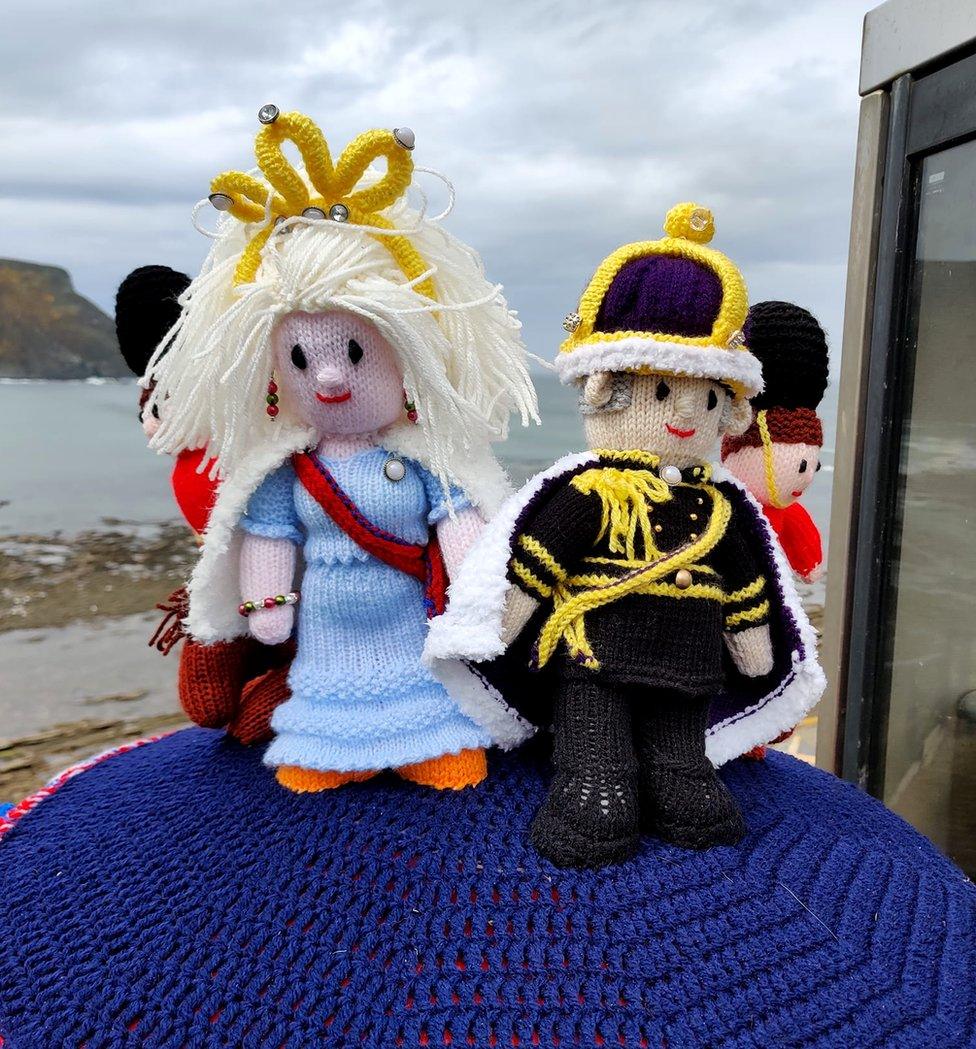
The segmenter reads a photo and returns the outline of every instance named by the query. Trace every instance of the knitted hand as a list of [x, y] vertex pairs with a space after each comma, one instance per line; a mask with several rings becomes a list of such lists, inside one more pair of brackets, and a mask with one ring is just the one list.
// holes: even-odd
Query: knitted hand
[[442, 554], [449, 579], [454, 578], [470, 547], [483, 530], [485, 523], [477, 510], [471, 508], [459, 512], [455, 518], [445, 517], [437, 525], [437, 534]]
[[[289, 593], [294, 576], [296, 555], [296, 545], [287, 539], [268, 538], [250, 534], [245, 536], [241, 551], [240, 578], [242, 599], [258, 603], [267, 597]], [[260, 642], [269, 645], [285, 642], [292, 633], [294, 622], [294, 605], [284, 605], [271, 608], [258, 608], [248, 616], [249, 631]]]
[[770, 630], [768, 623], [760, 626], [751, 627], [737, 632], [724, 634], [726, 645], [738, 670], [747, 677], [760, 677], [772, 672], [774, 658]]
[[261, 608], [250, 614], [248, 622], [250, 631], [255, 639], [267, 645], [274, 645], [286, 641], [291, 635], [294, 624], [294, 605], [286, 605], [268, 609]]
[[517, 586], [511, 586], [506, 595], [505, 606], [503, 614], [501, 633], [501, 640], [507, 647], [515, 640], [524, 628], [540, 604], [536, 599]]

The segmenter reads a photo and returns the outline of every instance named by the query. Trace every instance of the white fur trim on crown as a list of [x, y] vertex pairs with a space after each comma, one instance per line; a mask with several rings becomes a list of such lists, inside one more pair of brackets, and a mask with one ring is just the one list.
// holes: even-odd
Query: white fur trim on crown
[[554, 365], [561, 381], [566, 384], [599, 371], [626, 371], [644, 367], [677, 374], [736, 383], [742, 387], [747, 398], [755, 397], [764, 388], [760, 361], [746, 350], [729, 350], [711, 346], [693, 346], [682, 343], [659, 341], [635, 335], [627, 338], [584, 344], [573, 350], [557, 354]]

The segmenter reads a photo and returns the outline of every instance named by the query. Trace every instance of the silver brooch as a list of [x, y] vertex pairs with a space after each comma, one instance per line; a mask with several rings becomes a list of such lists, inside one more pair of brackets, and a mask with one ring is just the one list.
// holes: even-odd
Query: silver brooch
[[405, 466], [401, 458], [395, 455], [391, 454], [387, 459], [384, 465], [384, 474], [388, 480], [395, 483], [400, 481], [404, 478], [406, 471]]

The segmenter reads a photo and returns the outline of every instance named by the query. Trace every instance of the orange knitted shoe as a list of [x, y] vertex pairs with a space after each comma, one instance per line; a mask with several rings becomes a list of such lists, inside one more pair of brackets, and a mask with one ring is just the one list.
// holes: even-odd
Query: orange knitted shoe
[[276, 768], [276, 778], [279, 784], [296, 793], [313, 793], [336, 788], [350, 782], [362, 782], [377, 774], [372, 770], [347, 772], [322, 771], [286, 765]]
[[487, 770], [485, 751], [481, 749], [465, 749], [456, 754], [449, 754], [425, 761], [397, 768], [395, 772], [403, 778], [415, 783], [440, 789], [449, 789], [458, 790], [479, 784], [486, 778]]

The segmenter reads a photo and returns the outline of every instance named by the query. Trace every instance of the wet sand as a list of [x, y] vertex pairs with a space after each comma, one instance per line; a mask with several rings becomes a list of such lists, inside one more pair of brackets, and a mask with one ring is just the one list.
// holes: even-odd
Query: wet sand
[[0, 801], [15, 801], [40, 786], [63, 767], [125, 741], [168, 730], [186, 723], [176, 698], [177, 651], [165, 658], [147, 643], [162, 615], [153, 607], [184, 582], [195, 555], [195, 542], [184, 524], [171, 523], [154, 526], [109, 525], [108, 530], [84, 532], [69, 539], [31, 535], [4, 537], [0, 546]]

